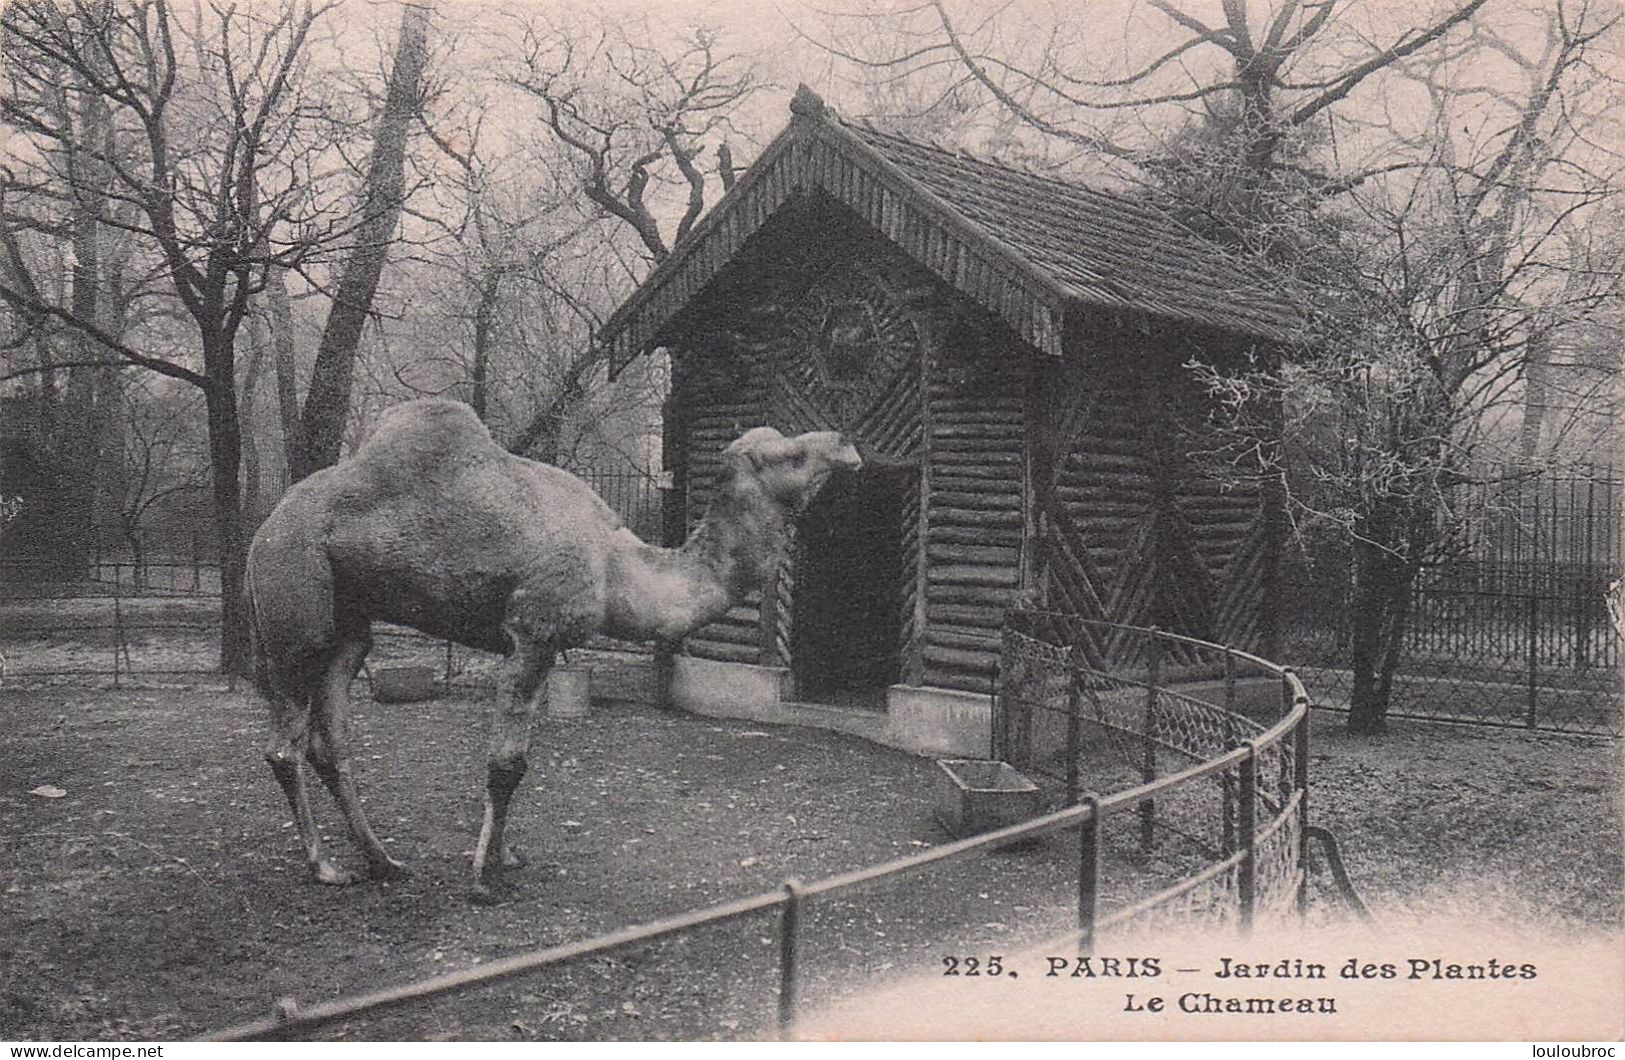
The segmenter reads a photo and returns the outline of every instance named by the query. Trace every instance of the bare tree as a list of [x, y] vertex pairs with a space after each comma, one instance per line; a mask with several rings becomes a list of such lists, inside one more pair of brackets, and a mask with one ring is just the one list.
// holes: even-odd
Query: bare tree
[[[944, 108], [981, 100], [1051, 148], [1057, 166], [1135, 185], [1199, 230], [1257, 257], [1302, 294], [1310, 315], [1303, 346], [1280, 370], [1237, 374], [1197, 366], [1246, 423], [1235, 444], [1259, 455], [1258, 431], [1279, 431], [1282, 409], [1309, 488], [1288, 498], [1304, 521], [1338, 528], [1355, 559], [1354, 729], [1381, 730], [1403, 641], [1417, 572], [1447, 544], [1455, 489], [1486, 433], [1487, 417], [1531, 379], [1538, 391], [1553, 336], [1617, 296], [1617, 261], [1589, 236], [1600, 206], [1619, 185], [1597, 124], [1612, 99], [1613, 19], [1585, 1], [1523, 12], [1460, 0], [1415, 21], [1374, 18], [1346, 0], [1259, 5], [1223, 0], [1215, 19], [1178, 0], [1126, 5], [1119, 39], [1103, 43], [1099, 19], [1035, 25], [1030, 12], [926, 0], [834, 16], [818, 43], [870, 83], [930, 85]], [[1282, 482], [1282, 466], [1266, 458], [1257, 473]]]
[[[598, 245], [613, 256], [591, 255], [611, 268], [580, 260], [588, 272], [602, 275], [584, 296], [557, 282], [548, 284], [551, 297], [586, 327], [586, 339], [564, 357], [552, 379], [551, 392], [510, 435], [509, 448], [548, 459], [558, 457], [562, 431], [599, 387], [607, 366], [594, 334], [619, 297], [690, 232], [712, 198], [731, 185], [735, 169], [729, 138], [739, 138], [733, 117], [762, 83], [751, 63], [727, 48], [719, 31], [693, 26], [676, 35], [674, 44], [657, 43], [667, 32], [648, 17], [625, 23], [602, 18], [573, 23], [537, 14], [522, 21], [520, 58], [505, 76], [507, 83], [538, 103], [547, 130], [580, 181], [580, 192], [598, 216], [615, 225]], [[621, 252], [616, 228], [636, 236], [638, 254]]]
[[144, 373], [132, 380], [132, 399], [125, 404], [121, 455], [122, 463], [117, 511], [118, 531], [128, 546], [138, 579], [145, 578], [145, 543], [149, 517], [173, 499], [189, 494], [207, 494], [209, 485], [207, 441], [198, 429], [200, 394], [194, 389]]
[[610, 303], [628, 284], [622, 258], [613, 242], [621, 230], [605, 228], [595, 210], [567, 180], [562, 186], [550, 175], [560, 169], [559, 159], [535, 160], [527, 151], [500, 155], [484, 144], [480, 120], [443, 131], [430, 121], [427, 131], [449, 167], [435, 182], [447, 236], [423, 262], [405, 266], [406, 271], [435, 278], [417, 285], [433, 292], [424, 298], [412, 330], [417, 337], [436, 326], [426, 314], [434, 312], [452, 334], [431, 353], [421, 341], [378, 382], [415, 394], [460, 393], [512, 449], [555, 462], [565, 461], [587, 435], [602, 435], [627, 405], [645, 399], [622, 383], [606, 387], [605, 362], [591, 339]]
[[1355, 90], [1396, 63], [1444, 39], [1469, 22], [1488, 0], [1462, 0], [1421, 25], [1392, 28], [1343, 25], [1354, 6], [1346, 0], [1288, 1], [1265, 11], [1262, 20], [1245, 0], [1223, 0], [1218, 22], [1198, 17], [1193, 5], [1161, 0], [1120, 9], [1124, 25], [1115, 41], [1102, 42], [1103, 8], [1094, 19], [1035, 23], [1030, 11], [926, 0], [922, 3], [889, 3], [837, 16], [814, 43], [883, 84], [922, 79], [935, 86], [938, 105], [961, 108], [978, 95], [1038, 134], [1072, 149], [1061, 161], [1112, 165], [1118, 175], [1157, 187], [1178, 186], [1188, 206], [1256, 228], [1263, 214], [1276, 210], [1282, 182], [1330, 194], [1385, 170], [1386, 163], [1335, 173], [1304, 163], [1303, 139], [1320, 136]]
[[[1316, 311], [1308, 354], [1278, 372], [1256, 374], [1243, 385], [1210, 368], [1208, 381], [1240, 408], [1262, 391], [1288, 411], [1304, 486], [1290, 496], [1300, 519], [1334, 531], [1352, 550], [1351, 730], [1382, 732], [1406, 638], [1417, 579], [1425, 567], [1460, 546], [1465, 485], [1480, 474], [1497, 442], [1491, 430], [1498, 410], [1524, 402], [1551, 367], [1550, 351], [1563, 329], [1581, 325], [1618, 301], [1624, 248], [1600, 222], [1621, 191], [1618, 162], [1589, 144], [1613, 87], [1594, 71], [1618, 19], [1582, 2], [1553, 10], [1533, 48], [1477, 25], [1475, 37], [1494, 41], [1503, 60], [1486, 79], [1451, 69], [1443, 55], [1419, 56], [1399, 71], [1431, 100], [1404, 177], [1362, 182], [1333, 210], [1324, 210], [1302, 236], [1297, 275]], [[1462, 133], [1468, 113], [1482, 120], [1478, 136]], [[1485, 91], [1492, 93], [1494, 120], [1483, 122]]]
[[[445, 170], [434, 180], [439, 216], [431, 219], [448, 237], [433, 266], [456, 277], [448, 311], [467, 329], [451, 355], [456, 383], [479, 416], [497, 430], [504, 430], [513, 417], [493, 408], [493, 378], [500, 372], [498, 347], [520, 340], [518, 316], [528, 308], [541, 309], [546, 329], [562, 341], [558, 349], [515, 348], [509, 356], [555, 361], [577, 336], [551, 309], [571, 303], [573, 295], [555, 272], [563, 270], [562, 256], [597, 222], [573, 201], [578, 193], [552, 175], [560, 168], [556, 157], [536, 158], [504, 141], [493, 150], [484, 132], [493, 102], [474, 85], [442, 83], [436, 93], [437, 113], [423, 115], [424, 128]], [[445, 390], [444, 382], [430, 382], [435, 393]]]
[[[672, 244], [686, 236], [705, 208], [709, 175], [722, 179], [715, 163], [707, 173], [704, 153], [709, 142], [724, 148], [736, 109], [760, 84], [753, 68], [735, 53], [723, 49], [719, 31], [692, 26], [675, 48], [663, 49], [654, 43], [660, 30], [647, 18], [630, 23], [601, 20], [595, 25], [571, 26], [538, 15], [524, 22], [521, 60], [508, 81], [541, 103], [547, 128], [567, 150], [580, 176], [582, 192], [590, 202], [634, 231], [652, 260], [664, 260]], [[675, 191], [682, 197], [682, 210], [669, 239], [659, 222], [660, 198]]]
[[[59, 327], [109, 362], [132, 364], [188, 383], [203, 393], [210, 443], [211, 482], [223, 564], [222, 665], [237, 670], [246, 660], [246, 622], [240, 602], [244, 538], [239, 483], [241, 443], [236, 390], [236, 338], [266, 268], [303, 266], [320, 249], [348, 235], [345, 219], [325, 215], [310, 190], [315, 147], [307, 125], [316, 100], [301, 97], [302, 58], [311, 28], [326, 9], [303, 0], [243, 9], [197, 9], [189, 25], [163, 0], [121, 5], [21, 0], [0, 13], [7, 63], [0, 115], [33, 149], [9, 175], [7, 192], [14, 203], [86, 202], [86, 187], [99, 195], [96, 225], [130, 234], [162, 264], [179, 305], [196, 330], [198, 356], [141, 348], [137, 339], [123, 337], [86, 304], [63, 304], [38, 285], [0, 280], [0, 298], [40, 326]], [[105, 110], [105, 134], [95, 135], [60, 118], [64, 90], [80, 109]], [[94, 159], [95, 167], [57, 165], [57, 158]]]
[[[63, 135], [41, 144], [39, 163], [72, 177], [68, 193], [45, 199], [33, 192], [38, 175], [10, 168], [0, 176], [0, 201], [15, 207], [28, 200], [36, 209], [5, 211], [0, 227], [0, 275], [39, 302], [42, 287], [50, 289], [52, 276], [67, 273], [68, 291], [53, 293], [76, 314], [119, 336], [127, 325], [133, 303], [152, 276], [126, 277], [132, 242], [126, 233], [104, 222], [112, 210], [128, 217], [130, 208], [114, 201], [115, 180], [106, 158], [121, 156], [127, 142], [108, 105], [69, 67], [45, 57], [25, 66], [54, 75], [53, 84], [38, 82], [22, 88], [39, 115], [46, 116]], [[17, 339], [34, 353], [35, 410], [45, 445], [53, 452], [67, 510], [58, 510], [57, 561], [71, 567], [84, 563], [97, 517], [97, 500], [114, 485], [105, 481], [107, 470], [118, 465], [112, 454], [122, 384], [118, 371], [108, 367], [94, 338], [78, 332], [52, 338], [44, 314], [25, 313]]]
[[429, 7], [410, 3], [405, 6], [384, 108], [377, 122], [370, 159], [361, 192], [360, 221], [355, 241], [335, 287], [333, 302], [321, 338], [303, 408], [299, 440], [294, 448], [291, 474], [296, 480], [337, 461], [348, 415], [356, 352], [398, 224], [406, 194], [405, 161], [409, 137], [417, 122], [428, 49]]

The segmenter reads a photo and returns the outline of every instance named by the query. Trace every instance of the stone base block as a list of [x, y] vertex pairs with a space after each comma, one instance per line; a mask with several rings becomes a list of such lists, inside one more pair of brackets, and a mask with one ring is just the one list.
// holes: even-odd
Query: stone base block
[[793, 701], [794, 683], [789, 669], [677, 656], [673, 660], [671, 678], [671, 705], [677, 708], [708, 716], [777, 724], [810, 725], [844, 732], [916, 754], [935, 757], [986, 757], [991, 746], [992, 696], [943, 689], [897, 685], [888, 688], [886, 712]]
[[888, 689], [888, 721], [886, 742], [892, 746], [926, 756], [986, 758], [990, 752], [993, 708], [991, 695], [928, 687], [893, 685]]
[[673, 707], [709, 716], [782, 723], [782, 704], [792, 696], [793, 686], [790, 671], [786, 668], [702, 659], [678, 654], [673, 659], [670, 694]]

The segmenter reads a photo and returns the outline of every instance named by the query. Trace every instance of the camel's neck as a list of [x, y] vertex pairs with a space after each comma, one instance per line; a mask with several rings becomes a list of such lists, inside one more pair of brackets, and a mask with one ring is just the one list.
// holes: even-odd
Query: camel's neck
[[781, 561], [785, 542], [786, 515], [783, 508], [756, 490], [729, 485], [714, 499], [704, 520], [680, 549], [664, 549], [646, 545], [631, 536], [611, 555], [606, 606], [608, 631], [623, 638], [674, 641], [722, 616], [762, 583]]
[[755, 490], [726, 489], [714, 499], [704, 519], [684, 545], [674, 553], [698, 574], [715, 583], [728, 597], [728, 607], [733, 606], [761, 584], [780, 562], [785, 544], [786, 515], [782, 507]]

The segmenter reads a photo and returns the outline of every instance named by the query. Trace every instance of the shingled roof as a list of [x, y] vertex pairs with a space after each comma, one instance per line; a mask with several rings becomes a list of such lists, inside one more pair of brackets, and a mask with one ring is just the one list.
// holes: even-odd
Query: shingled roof
[[751, 235], [795, 195], [816, 188], [849, 207], [872, 227], [950, 285], [1006, 321], [1026, 342], [1058, 356], [1066, 314], [1086, 306], [1131, 311], [1274, 341], [1290, 341], [1300, 320], [1290, 301], [1261, 281], [1261, 274], [1148, 203], [1044, 177], [841, 120], [803, 85], [791, 102], [792, 122], [605, 325], [599, 340], [608, 344], [615, 369], [661, 340], [661, 329], [715, 277]]

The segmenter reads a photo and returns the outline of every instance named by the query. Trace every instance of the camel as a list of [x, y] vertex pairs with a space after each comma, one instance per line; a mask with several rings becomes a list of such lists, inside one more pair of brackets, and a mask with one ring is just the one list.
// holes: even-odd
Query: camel
[[349, 687], [369, 651], [371, 623], [384, 620], [503, 656], [490, 728], [484, 817], [473, 859], [473, 898], [493, 901], [498, 872], [524, 863], [505, 837], [510, 801], [526, 770], [534, 699], [558, 653], [599, 633], [670, 646], [742, 601], [781, 560], [787, 526], [835, 472], [860, 468], [859, 452], [835, 431], [813, 432], [789, 439], [770, 427], [753, 427], [724, 449], [717, 493], [702, 523], [680, 549], [657, 548], [640, 541], [584, 482], [559, 468], [513, 455], [498, 446], [470, 407], [455, 401], [428, 398], [392, 407], [355, 455], [294, 485], [259, 529], [248, 552], [246, 583], [255, 638], [256, 680], [270, 705], [273, 730], [264, 755], [294, 814], [312, 877], [323, 884], [344, 885], [360, 879], [325, 855], [306, 793], [301, 762], [308, 762], [340, 807], [373, 879], [405, 874], [368, 825], [353, 777]]

